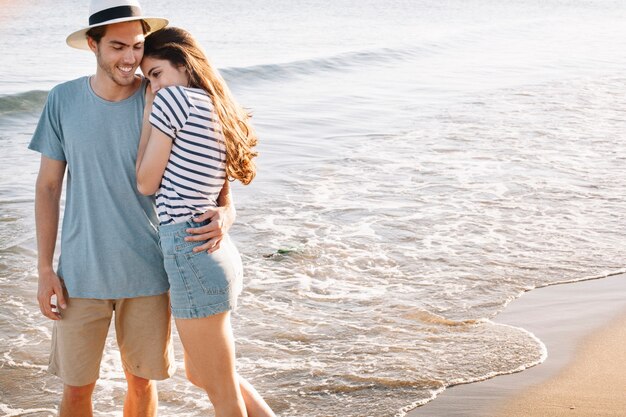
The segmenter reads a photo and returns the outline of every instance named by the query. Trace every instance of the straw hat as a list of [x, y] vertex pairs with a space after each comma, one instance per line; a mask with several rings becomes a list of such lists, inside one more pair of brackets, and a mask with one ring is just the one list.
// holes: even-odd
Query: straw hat
[[68, 36], [66, 41], [69, 46], [75, 48], [89, 50], [86, 36], [86, 32], [92, 28], [117, 23], [139, 20], [145, 20], [150, 26], [150, 33], [167, 26], [168, 20], [163, 18], [143, 16], [139, 2], [136, 0], [91, 0], [89, 12], [89, 26], [73, 33]]

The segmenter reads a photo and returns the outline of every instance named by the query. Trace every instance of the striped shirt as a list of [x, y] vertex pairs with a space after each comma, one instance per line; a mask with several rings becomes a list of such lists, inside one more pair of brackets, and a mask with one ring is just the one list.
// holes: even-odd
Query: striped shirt
[[160, 187], [156, 195], [156, 201], [159, 220], [161, 225], [182, 222], [217, 205], [217, 199], [226, 179], [225, 170], [226, 155], [222, 131], [210, 97], [201, 89], [172, 86], [158, 90], [155, 97], [149, 122], [173, 140], [173, 145]]

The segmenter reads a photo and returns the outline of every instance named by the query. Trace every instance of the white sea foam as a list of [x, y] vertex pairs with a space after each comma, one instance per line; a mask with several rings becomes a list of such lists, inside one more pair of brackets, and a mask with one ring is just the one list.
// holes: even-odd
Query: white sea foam
[[52, 417], [56, 415], [57, 411], [53, 408], [37, 408], [29, 409], [13, 408], [6, 404], [0, 403], [0, 412], [4, 413], [3, 416], [8, 417], [23, 417], [37, 415], [41, 416]]

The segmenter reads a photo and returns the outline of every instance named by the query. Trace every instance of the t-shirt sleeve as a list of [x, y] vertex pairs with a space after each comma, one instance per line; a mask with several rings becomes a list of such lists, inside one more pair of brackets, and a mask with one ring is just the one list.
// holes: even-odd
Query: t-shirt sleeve
[[56, 98], [56, 93], [54, 88], [49, 94], [41, 115], [39, 121], [28, 148], [41, 153], [42, 155], [55, 160], [66, 161], [66, 157], [64, 147], [63, 135], [60, 126], [60, 117], [59, 104]]
[[158, 129], [174, 140], [178, 131], [184, 126], [189, 116], [190, 110], [187, 98], [184, 91], [181, 87], [168, 87], [158, 91], [154, 99], [152, 108], [149, 120], [152, 126]]

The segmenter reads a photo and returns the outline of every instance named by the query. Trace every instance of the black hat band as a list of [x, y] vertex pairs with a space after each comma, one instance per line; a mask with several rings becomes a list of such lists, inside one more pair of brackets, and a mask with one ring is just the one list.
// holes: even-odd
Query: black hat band
[[134, 6], [119, 6], [100, 11], [90, 16], [89, 21], [89, 25], [91, 26], [103, 23], [109, 21], [122, 18], [133, 17], [141, 17], [141, 11], [140, 7]]

